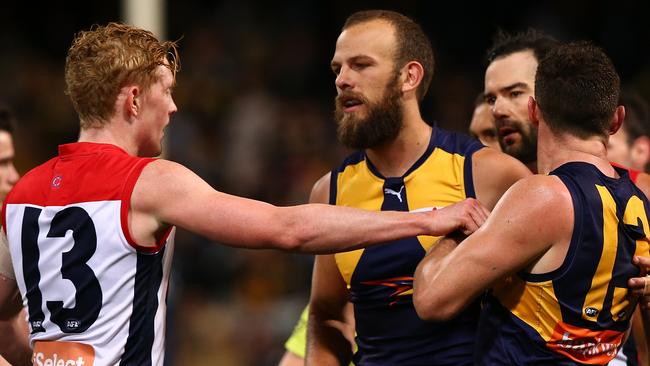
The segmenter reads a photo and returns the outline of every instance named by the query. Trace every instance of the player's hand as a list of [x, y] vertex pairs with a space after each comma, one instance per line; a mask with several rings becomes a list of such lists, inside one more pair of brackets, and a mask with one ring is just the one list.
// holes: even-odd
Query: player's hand
[[433, 217], [431, 224], [432, 227], [430, 235], [437, 236], [443, 236], [455, 231], [459, 231], [466, 235], [469, 235], [478, 229], [485, 221], [489, 214], [489, 210], [482, 205], [477, 199], [469, 198], [452, 205], [439, 209], [435, 210], [430, 213]]
[[629, 293], [634, 296], [638, 296], [639, 305], [644, 309], [650, 309], [650, 277], [645, 275], [650, 271], [650, 257], [640, 256], [633, 256], [633, 263], [640, 268], [642, 276], [630, 278], [628, 281]]

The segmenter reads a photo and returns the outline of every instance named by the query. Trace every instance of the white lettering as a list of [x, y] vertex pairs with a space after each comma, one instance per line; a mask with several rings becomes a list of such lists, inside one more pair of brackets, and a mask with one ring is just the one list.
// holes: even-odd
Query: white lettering
[[75, 360], [73, 359], [59, 358], [58, 354], [53, 354], [51, 358], [47, 358], [43, 352], [37, 352], [34, 356], [34, 361], [36, 366], [84, 366], [85, 364], [84, 358], [80, 356]]
[[562, 340], [558, 342], [557, 346], [577, 355], [588, 356], [594, 356], [604, 354], [610, 356], [616, 354], [620, 343], [610, 343], [602, 342], [601, 344], [602, 339], [597, 338], [595, 342], [592, 340], [574, 340], [570, 338], [568, 333], [564, 333]]

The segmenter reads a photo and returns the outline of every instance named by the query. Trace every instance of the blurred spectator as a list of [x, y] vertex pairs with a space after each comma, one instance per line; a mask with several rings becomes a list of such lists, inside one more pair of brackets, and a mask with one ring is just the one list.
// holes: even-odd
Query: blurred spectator
[[494, 119], [488, 103], [484, 99], [483, 93], [481, 93], [476, 97], [475, 106], [469, 128], [469, 132], [471, 136], [478, 139], [485, 145], [498, 150], [502, 151], [497, 138], [497, 131], [494, 123]]
[[640, 171], [646, 171], [648, 163], [650, 162], [650, 149], [649, 112], [648, 105], [641, 95], [634, 91], [629, 89], [624, 89], [621, 93], [619, 100], [619, 104], [625, 106], [625, 119], [620, 129], [615, 134], [610, 136], [608, 150], [608, 157], [611, 161], [630, 168]]

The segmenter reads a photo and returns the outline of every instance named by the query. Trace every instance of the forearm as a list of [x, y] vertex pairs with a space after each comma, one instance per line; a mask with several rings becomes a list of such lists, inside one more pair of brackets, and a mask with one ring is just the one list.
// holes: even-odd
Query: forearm
[[[634, 315], [637, 320], [639, 317], [643, 326], [641, 327], [635, 326], [634, 329], [636, 332], [634, 334], [634, 339], [637, 344], [637, 349], [642, 351], [639, 354], [640, 358], [645, 356], [645, 358], [641, 358], [641, 365], [650, 365], [650, 352], [647, 351], [650, 350], [650, 337], [647, 335], [650, 334], [650, 309], [646, 306], [642, 306], [637, 308], [639, 313], [640, 313], [640, 317]], [[637, 330], [641, 330], [643, 334], [640, 333], [637, 335]]]
[[423, 319], [433, 319], [437, 316], [431, 311], [438, 310], [432, 304], [436, 303], [438, 299], [439, 291], [435, 284], [437, 281], [441, 271], [441, 263], [447, 255], [451, 253], [462, 240], [462, 236], [447, 236], [438, 240], [419, 264], [416, 269], [413, 287], [414, 292], [413, 297], [414, 305], [419, 316]]
[[25, 312], [23, 311], [11, 320], [5, 321], [0, 321], [0, 353], [11, 365], [15, 366], [32, 365], [31, 360], [32, 352], [29, 346], [28, 335], [28, 326], [25, 320]]
[[5, 321], [13, 319], [23, 309], [21, 296], [16, 283], [15, 279], [6, 277], [0, 274], [0, 321]]
[[306, 205], [282, 208], [282, 215], [286, 221], [285, 233], [292, 236], [294, 250], [303, 252], [322, 253], [332, 253], [360, 248], [368, 245], [407, 237], [427, 234], [431, 225], [430, 220], [436, 220], [435, 215], [428, 215], [424, 213], [386, 212], [375, 212], [346, 207], [317, 204]]

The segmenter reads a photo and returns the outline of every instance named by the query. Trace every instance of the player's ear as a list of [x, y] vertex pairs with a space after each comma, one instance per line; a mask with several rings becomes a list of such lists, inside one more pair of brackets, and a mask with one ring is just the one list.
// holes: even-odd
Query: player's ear
[[633, 142], [630, 154], [631, 159], [635, 167], [643, 167], [647, 166], [650, 162], [650, 138], [644, 135], [639, 137]]
[[[132, 85], [123, 87], [117, 100], [129, 121], [133, 117], [137, 117], [140, 111], [141, 105], [141, 99], [140, 101], [141, 92], [139, 87], [135, 85]], [[120, 99], [122, 102], [120, 103]]]
[[621, 105], [619, 105], [616, 109], [614, 114], [610, 123], [609, 132], [610, 136], [617, 132], [623, 123], [625, 116], [625, 107]]
[[536, 101], [533, 96], [529, 96], [528, 103], [528, 115], [529, 119], [533, 125], [537, 128], [539, 127], [540, 113], [540, 111], [536, 102]]
[[421, 83], [424, 76], [424, 70], [423, 65], [416, 61], [411, 61], [404, 66], [402, 70], [402, 92], [405, 93], [412, 91], [415, 92]]

